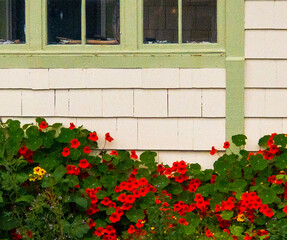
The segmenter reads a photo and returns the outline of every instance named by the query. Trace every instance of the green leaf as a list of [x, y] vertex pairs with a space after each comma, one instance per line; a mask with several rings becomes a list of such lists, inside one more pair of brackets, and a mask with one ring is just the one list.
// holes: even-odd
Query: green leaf
[[237, 135], [232, 136], [232, 141], [235, 145], [239, 147], [239, 146], [243, 146], [246, 145], [246, 141], [247, 137], [245, 135], [241, 134]]
[[262, 147], [266, 148], [267, 147], [267, 143], [271, 136], [270, 135], [266, 135], [260, 139], [259, 140], [258, 144], [261, 148]]
[[102, 187], [102, 182], [101, 184], [100, 180], [96, 177], [91, 176], [84, 179], [83, 189], [92, 188]]
[[20, 172], [16, 174], [16, 177], [17, 183], [21, 184], [29, 179], [29, 175], [24, 172]]
[[226, 161], [222, 158], [218, 159], [214, 164], [214, 171], [219, 174], [222, 175], [227, 175], [228, 171], [232, 168], [232, 164], [231, 163]]
[[32, 195], [25, 195], [20, 197], [15, 201], [18, 202], [25, 202], [29, 203], [33, 202], [34, 198]]
[[4, 215], [0, 216], [0, 229], [4, 230], [5, 231], [9, 231], [13, 229], [18, 227], [19, 225], [18, 221], [17, 219], [12, 217], [13, 216], [2, 216]]
[[108, 154], [103, 154], [102, 158], [104, 159], [102, 160], [108, 161], [108, 162], [112, 160], [112, 156]]
[[77, 149], [70, 149], [70, 155], [69, 156], [72, 160], [77, 161], [81, 155], [81, 151]]
[[281, 145], [282, 147], [286, 147], [287, 139], [285, 135], [286, 134], [278, 134], [274, 136], [273, 137], [274, 144], [278, 146]]
[[53, 175], [54, 175], [56, 181], [58, 181], [62, 179], [63, 177], [67, 172], [66, 166], [65, 168], [63, 165], [60, 165], [60, 166], [55, 169], [57, 170], [55, 170]]
[[62, 127], [61, 132], [58, 137], [57, 140], [58, 142], [65, 143], [70, 143], [71, 140], [75, 138], [75, 132], [73, 130], [65, 128], [63, 128]]
[[126, 213], [127, 218], [132, 222], [136, 223], [139, 219], [143, 219], [145, 216], [144, 211], [141, 209], [137, 209], [134, 207], [132, 208], [127, 212]]
[[155, 162], [155, 159], [157, 155], [157, 153], [149, 151], [147, 151], [143, 152], [140, 156], [140, 160], [145, 164], [148, 163]]
[[234, 212], [232, 211], [228, 211], [226, 210], [222, 212], [222, 216], [223, 220], [228, 220], [233, 217]]
[[263, 170], [267, 167], [268, 163], [269, 162], [265, 159], [262, 158], [264, 157], [260, 154], [256, 154], [258, 155], [254, 155], [250, 156], [250, 163], [252, 167], [255, 171], [262, 170]]
[[23, 141], [22, 140], [24, 136], [24, 131], [20, 128], [15, 131], [11, 133], [11, 138], [12, 138], [17, 142]]
[[4, 202], [3, 201], [3, 196], [2, 198], [3, 193], [4, 192], [0, 191], [0, 203]]
[[4, 143], [6, 139], [6, 135], [5, 132], [6, 132], [4, 128], [0, 128], [0, 143]]
[[236, 180], [232, 183], [231, 183], [229, 187], [230, 187], [230, 190], [236, 192], [241, 191], [247, 186], [247, 182], [245, 180], [241, 179], [238, 179]]
[[54, 128], [59, 128], [64, 124], [60, 123], [55, 123], [51, 126]]
[[285, 169], [286, 167], [287, 169], [287, 153], [283, 153], [282, 155], [278, 156], [275, 157], [275, 165], [281, 170]]
[[196, 193], [198, 193], [205, 197], [206, 197], [212, 192], [213, 186], [212, 184], [205, 184], [207, 185], [203, 185], [199, 187], [196, 191]]
[[105, 175], [103, 176], [102, 176], [100, 180], [103, 184], [104, 186], [108, 188], [113, 187], [115, 187], [117, 183], [117, 176], [115, 175]]
[[8, 126], [11, 132], [13, 132], [17, 131], [20, 127], [20, 121], [16, 120], [10, 120], [12, 121], [7, 120], [9, 121]]
[[49, 148], [53, 145], [54, 141], [55, 133], [56, 133], [53, 129], [53, 131], [46, 132], [44, 136], [43, 137], [43, 145], [45, 148]]
[[183, 187], [178, 183], [175, 183], [171, 185], [172, 193], [173, 194], [177, 195], [181, 193], [183, 191]]
[[38, 127], [33, 125], [31, 125], [26, 131], [26, 133], [28, 137], [35, 136], [39, 136], [39, 134], [40, 132]]
[[103, 173], [107, 173], [108, 171], [108, 165], [105, 163], [99, 163], [98, 166], [99, 171]]
[[73, 202], [74, 202], [79, 206], [85, 209], [87, 209], [88, 203], [86, 199], [80, 196], [74, 195], [72, 196], [70, 201]]
[[78, 176], [73, 175], [69, 175], [62, 181], [65, 183], [67, 183], [70, 188], [75, 188], [73, 187], [79, 184], [79, 181]]
[[238, 237], [241, 236], [244, 231], [244, 228], [240, 226], [232, 225], [230, 228], [232, 234]]
[[263, 187], [258, 190], [258, 195], [261, 199], [263, 204], [271, 204], [276, 201], [277, 196], [276, 192], [270, 188], [263, 188]]
[[27, 148], [33, 151], [35, 151], [42, 146], [43, 141], [42, 141], [41, 137], [37, 136], [30, 136], [27, 140]]
[[160, 176], [156, 176], [158, 177], [153, 178], [152, 182], [155, 187], [161, 189], [165, 188], [170, 182], [170, 178], [169, 180], [166, 176], [162, 175]]
[[36, 121], [40, 126], [41, 122], [45, 121], [43, 122], [47, 122], [46, 121], [45, 119], [41, 117], [37, 117], [36, 120]]

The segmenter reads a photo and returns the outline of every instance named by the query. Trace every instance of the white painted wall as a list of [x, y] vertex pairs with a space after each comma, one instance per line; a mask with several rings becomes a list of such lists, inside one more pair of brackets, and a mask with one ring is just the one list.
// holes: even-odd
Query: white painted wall
[[[40, 116], [46, 117], [48, 123], [63, 122], [67, 125], [71, 122], [85, 127], [91, 130], [96, 130], [103, 140], [105, 132], [110, 132], [115, 141], [106, 145], [106, 149], [153, 150], [158, 152], [160, 162], [169, 163], [183, 159], [189, 162], [199, 162], [206, 168], [211, 167], [215, 158], [209, 155], [209, 151], [213, 145], [221, 150], [225, 137], [225, 69], [0, 69], [1, 78], [0, 85], [0, 114], [4, 119], [11, 118], [21, 119], [22, 123], [33, 122], [35, 117]], [[104, 146], [102, 141], [99, 146]]]
[[247, 146], [249, 150], [254, 150], [258, 149], [257, 143], [259, 138], [266, 134], [287, 132], [287, 38], [287, 1], [269, 0], [247, 0], [245, 6], [245, 23], [246, 43], [245, 54], [246, 58], [245, 81], [245, 132], [248, 137], [248, 144]]

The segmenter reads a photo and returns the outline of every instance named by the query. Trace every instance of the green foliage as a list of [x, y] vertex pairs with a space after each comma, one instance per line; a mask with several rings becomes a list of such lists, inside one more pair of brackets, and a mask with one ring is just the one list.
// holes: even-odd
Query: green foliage
[[[28, 239], [27, 230], [33, 232], [33, 239], [50, 240], [56, 238], [60, 240], [69, 239], [81, 240], [103, 239], [94, 235], [94, 231], [100, 227], [113, 229], [119, 239], [164, 240], [213, 239], [231, 240], [236, 236], [239, 240], [243, 240], [247, 234], [257, 239], [263, 239], [269, 234], [270, 239], [287, 239], [286, 221], [287, 190], [285, 185], [287, 181], [287, 137], [283, 134], [265, 136], [259, 140], [259, 145], [264, 148], [256, 153], [250, 153], [243, 149], [247, 138], [243, 135], [232, 136], [232, 143], [240, 148], [237, 155], [229, 148], [214, 164], [214, 169], [201, 169], [200, 164], [187, 164], [183, 161], [175, 163], [172, 167], [165, 165], [158, 165], [156, 158], [157, 154], [150, 151], [144, 151], [136, 161], [135, 155], [123, 150], [111, 153], [98, 149], [98, 143], [89, 139], [91, 132], [81, 127], [64, 128], [60, 122], [49, 126], [44, 118], [36, 118], [36, 124], [27, 124], [23, 126], [15, 119], [0, 124], [0, 239], [11, 240], [14, 232], [20, 233], [24, 239]], [[72, 146], [71, 139], [79, 142], [78, 146]], [[92, 149], [92, 153], [84, 152], [85, 147]], [[255, 197], [259, 206], [251, 205]], [[65, 156], [63, 149], [69, 149], [69, 153]], [[130, 234], [132, 225], [137, 230]], [[119, 212], [118, 220], [113, 218]], [[89, 227], [95, 221], [96, 227]], [[263, 209], [268, 209], [270, 216]], [[125, 201], [120, 198], [126, 196]], [[87, 165], [82, 164], [86, 161]]]

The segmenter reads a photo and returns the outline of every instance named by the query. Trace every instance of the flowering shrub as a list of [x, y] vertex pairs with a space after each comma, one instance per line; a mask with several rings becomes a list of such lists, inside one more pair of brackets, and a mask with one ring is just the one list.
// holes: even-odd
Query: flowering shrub
[[[174, 162], [172, 166], [155, 163], [156, 152], [147, 151], [138, 156], [135, 151], [114, 151], [108, 152], [98, 149], [98, 134], [72, 124], [67, 128], [58, 123], [50, 125], [43, 118], [36, 118], [37, 125], [27, 124], [21, 127], [19, 121], [11, 120], [0, 124], [0, 239], [39, 239], [47, 240], [56, 239], [109, 240], [122, 239], [137, 240], [218, 239], [222, 240], [285, 239], [287, 232], [287, 177], [286, 173], [287, 159], [287, 137], [283, 134], [273, 134], [258, 140], [262, 150], [255, 153], [244, 151], [246, 136], [238, 135], [232, 138], [233, 144], [238, 147], [238, 153], [232, 152], [229, 141], [222, 146], [227, 150], [214, 164], [214, 169], [202, 170], [199, 164], [188, 164], [182, 160]], [[105, 142], [111, 142], [113, 139], [108, 132], [105, 136]], [[210, 154], [218, 154], [217, 149], [212, 147]]]

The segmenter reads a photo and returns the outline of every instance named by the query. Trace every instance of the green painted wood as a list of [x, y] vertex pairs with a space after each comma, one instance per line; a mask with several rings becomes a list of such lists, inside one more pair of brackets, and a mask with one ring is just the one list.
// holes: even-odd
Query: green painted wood
[[226, 3], [226, 138], [229, 142], [231, 140], [231, 136], [238, 134], [244, 134], [244, 61], [245, 63], [244, 54], [244, 49], [245, 45], [244, 40], [245, 39], [244, 32], [244, 0], [227, 0]]
[[38, 68], [225, 68], [225, 57], [219, 55], [205, 54], [201, 56], [182, 54], [156, 54], [152, 55], [146, 54], [113, 54], [112, 56], [108, 54], [95, 55], [91, 54], [52, 54], [54, 53], [33, 55], [13, 54], [6, 55], [0, 55], [0, 68], [4, 69], [7, 68], [33, 68], [31, 69]]
[[26, 28], [27, 41], [27, 45], [28, 49], [34, 50], [38, 50], [42, 48], [42, 38], [43, 34], [42, 29], [42, 19], [43, 21], [42, 13], [43, 1], [30, 1], [26, 0], [26, 5], [27, 9], [26, 14], [26, 19], [28, 20]]

